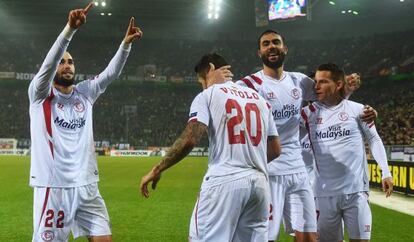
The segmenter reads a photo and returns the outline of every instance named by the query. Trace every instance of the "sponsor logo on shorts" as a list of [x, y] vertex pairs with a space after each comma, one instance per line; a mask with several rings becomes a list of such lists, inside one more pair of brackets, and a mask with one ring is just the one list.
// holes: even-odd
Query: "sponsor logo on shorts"
[[364, 228], [365, 226], [364, 232], [371, 232], [371, 225], [365, 225]]
[[41, 235], [41, 237], [43, 240], [44, 241], [48, 242], [53, 240], [55, 236], [53, 231], [49, 230], [44, 231]]

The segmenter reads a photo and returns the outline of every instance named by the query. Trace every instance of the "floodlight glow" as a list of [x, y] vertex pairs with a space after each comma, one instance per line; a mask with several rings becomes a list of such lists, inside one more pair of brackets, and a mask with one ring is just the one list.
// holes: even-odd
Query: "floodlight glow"
[[404, 2], [404, 0], [400, 0], [400, 2]]
[[218, 19], [219, 17], [219, 12], [221, 11], [221, 7], [220, 5], [222, 1], [223, 0], [208, 0], [208, 12], [207, 10], [208, 15], [208, 19]]
[[357, 11], [353, 11], [354, 16], [355, 15], [358, 15], [358, 12]]
[[94, 5], [97, 6], [100, 4], [98, 2], [94, 2]]
[[348, 10], [348, 13], [352, 13], [352, 10]]
[[112, 13], [108, 13], [108, 16], [112, 16]]
[[330, 6], [331, 5], [335, 5], [335, 2], [333, 1], [329, 1]]
[[106, 14], [102, 12], [102, 13], [99, 14], [102, 16], [104, 16]]
[[101, 6], [104, 7], [106, 6], [106, 2], [102, 1], [104, 2], [101, 2]]
[[347, 12], [344, 10], [343, 9], [342, 14], [345, 14]]

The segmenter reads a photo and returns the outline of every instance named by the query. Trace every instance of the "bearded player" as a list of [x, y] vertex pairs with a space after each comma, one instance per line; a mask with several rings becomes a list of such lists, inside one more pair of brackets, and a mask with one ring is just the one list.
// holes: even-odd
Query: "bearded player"
[[91, 2], [85, 9], [78, 9], [70, 11], [67, 24], [62, 31], [48, 53], [39, 71], [31, 82], [28, 91], [30, 104], [31, 154], [30, 184], [34, 189], [33, 224], [33, 241], [67, 241], [71, 231], [74, 238], [85, 236], [91, 241], [112, 241], [108, 212], [103, 199], [99, 192], [97, 183], [99, 179], [94, 147], [92, 120], [92, 111], [93, 105], [97, 99], [105, 90], [108, 85], [119, 77], [130, 51], [132, 41], [142, 36], [140, 29], [134, 26], [134, 18], [131, 18], [125, 37], [116, 53], [104, 71], [91, 80], [86, 80], [74, 85], [75, 68], [74, 59], [66, 50], [72, 38], [79, 27], [85, 23], [88, 12], [93, 5]]

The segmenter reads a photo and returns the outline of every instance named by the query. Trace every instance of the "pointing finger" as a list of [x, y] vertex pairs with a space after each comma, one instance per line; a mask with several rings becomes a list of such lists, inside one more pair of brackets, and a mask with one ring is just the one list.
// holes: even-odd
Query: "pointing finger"
[[133, 28], [135, 24], [134, 23], [134, 17], [131, 17], [130, 22], [128, 28], [129, 30]]
[[91, 2], [85, 7], [87, 8], [83, 9], [84, 14], [86, 15], [90, 9], [90, 7], [91, 9], [94, 4], [95, 3]]

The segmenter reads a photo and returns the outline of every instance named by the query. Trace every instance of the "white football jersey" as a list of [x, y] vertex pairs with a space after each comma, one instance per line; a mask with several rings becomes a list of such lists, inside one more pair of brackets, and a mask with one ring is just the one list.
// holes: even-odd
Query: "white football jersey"
[[[332, 107], [328, 107], [318, 102], [311, 104], [303, 109], [302, 113], [302, 117], [309, 132], [314, 155], [317, 173], [315, 185], [315, 197], [334, 196], [359, 192], [369, 190], [369, 182], [367, 170], [367, 161], [365, 151], [364, 138], [369, 144], [374, 140], [380, 140], [373, 122], [369, 124], [362, 121], [360, 117], [363, 112], [363, 105], [349, 100], [343, 100], [337, 105]], [[383, 152], [379, 158], [386, 161], [385, 151], [383, 147]], [[378, 145], [382, 145], [382, 142], [378, 142]], [[389, 170], [384, 173], [390, 174]]]
[[234, 178], [238, 176], [244, 176], [251, 173], [253, 169], [262, 172], [267, 176], [267, 140], [268, 136], [279, 136], [272, 118], [270, 108], [264, 99], [255, 91], [248, 88], [237, 85], [232, 82], [227, 82], [222, 84], [216, 84], [211, 86], [196, 96], [192, 103], [189, 115], [189, 122], [196, 121], [200, 122], [208, 126], [209, 148], [209, 155], [208, 170], [205, 177], [229, 177]]
[[63, 94], [53, 87], [52, 81], [60, 61], [70, 41], [62, 32], [47, 55], [39, 71], [31, 82], [28, 91], [30, 103], [31, 150], [30, 186], [55, 187], [76, 187], [93, 183], [99, 180], [94, 146], [92, 120], [92, 106], [100, 94], [104, 92], [108, 84], [119, 76], [129, 54], [130, 46], [122, 43], [116, 54], [107, 67], [103, 72], [91, 80], [83, 81], [76, 85], [72, 93], [68, 94]]
[[247, 86], [258, 91], [261, 96], [272, 106], [272, 114], [280, 136], [281, 147], [282, 151], [279, 157], [269, 164], [269, 175], [283, 175], [306, 171], [301, 152], [302, 152], [299, 135], [300, 113], [303, 101], [315, 100], [314, 83], [312, 79], [301, 73], [284, 71], [282, 78], [278, 80], [264, 74], [263, 70], [252, 75], [248, 76], [237, 82], [238, 84]]

